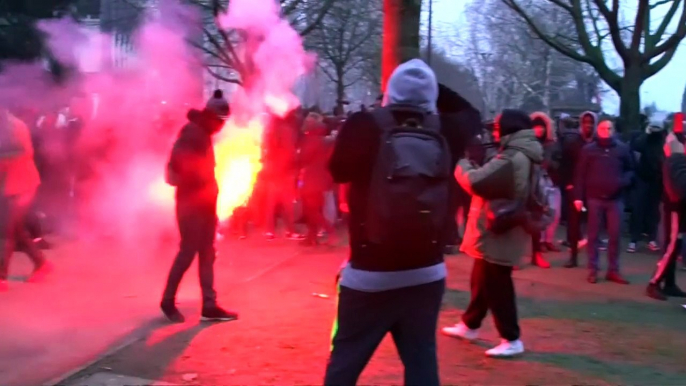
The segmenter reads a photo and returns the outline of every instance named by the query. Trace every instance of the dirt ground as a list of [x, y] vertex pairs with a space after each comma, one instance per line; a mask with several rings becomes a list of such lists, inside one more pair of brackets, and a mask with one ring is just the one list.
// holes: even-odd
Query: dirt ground
[[[516, 273], [521, 326], [527, 353], [518, 359], [496, 360], [484, 358], [483, 351], [499, 341], [490, 318], [485, 323], [480, 342], [470, 344], [439, 336], [440, 378], [445, 385], [593, 384], [686, 385], [686, 314], [677, 301], [659, 302], [647, 298], [641, 293], [657, 257], [645, 254], [623, 255], [624, 272], [635, 284], [624, 286], [603, 282], [593, 285], [585, 283], [585, 269], [561, 269], [565, 255], [550, 254], [554, 267], [549, 270], [528, 267]], [[347, 250], [323, 248], [289, 253], [292, 248], [281, 241], [267, 244], [259, 239], [244, 245], [230, 240], [221, 245], [217, 271], [232, 269], [229, 261], [251, 261], [251, 249], [267, 249], [268, 260], [249, 277], [216, 283], [223, 305], [238, 310], [242, 316], [239, 321], [216, 325], [199, 324], [197, 300], [185, 299], [181, 306], [189, 321], [182, 325], [163, 325], [151, 331], [147, 337], [100, 361], [65, 382], [68, 386], [91, 374], [104, 371], [179, 384], [217, 385], [272, 385], [321, 384], [328, 353], [330, 332], [335, 311], [334, 276]], [[472, 260], [463, 255], [448, 258], [449, 281], [439, 325], [455, 324], [468, 302], [468, 275]], [[402, 366], [390, 339], [385, 339], [360, 379], [360, 384], [402, 384]], [[682, 273], [679, 281], [686, 287]], [[326, 294], [328, 298], [313, 295]]]

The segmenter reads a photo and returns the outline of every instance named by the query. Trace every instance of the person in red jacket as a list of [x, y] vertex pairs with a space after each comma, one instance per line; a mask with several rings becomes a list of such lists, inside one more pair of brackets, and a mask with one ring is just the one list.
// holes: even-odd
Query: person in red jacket
[[0, 189], [2, 193], [0, 197], [2, 213], [0, 213], [0, 219], [2, 219], [0, 251], [0, 291], [7, 290], [7, 283], [9, 264], [12, 255], [18, 242], [23, 245], [27, 254], [34, 264], [34, 270], [29, 281], [39, 281], [52, 270], [52, 265], [46, 261], [41, 251], [32, 239], [25, 225], [26, 216], [35, 196], [36, 191], [40, 183], [40, 178], [34, 162], [34, 153], [29, 128], [22, 122], [13, 116], [6, 110], [0, 108]]
[[332, 137], [327, 137], [327, 130], [322, 117], [318, 114], [311, 113], [304, 122], [303, 130], [305, 134], [300, 151], [301, 176], [302, 186], [301, 191], [304, 214], [307, 222], [308, 232], [304, 243], [309, 246], [318, 244], [317, 235], [320, 230], [324, 230], [328, 236], [329, 245], [337, 242], [334, 226], [324, 216], [325, 193], [333, 189], [333, 179], [328, 169], [328, 162], [333, 150], [334, 141]]

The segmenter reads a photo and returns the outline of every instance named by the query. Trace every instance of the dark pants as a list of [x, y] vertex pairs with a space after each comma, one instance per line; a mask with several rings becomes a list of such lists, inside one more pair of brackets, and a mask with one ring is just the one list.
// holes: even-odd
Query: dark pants
[[417, 286], [373, 293], [354, 290], [346, 287], [339, 287], [338, 312], [332, 343], [332, 349], [326, 371], [324, 384], [328, 386], [354, 386], [365, 367], [378, 346], [387, 333], [391, 333], [401, 360], [405, 368], [404, 381], [405, 385], [439, 385], [436, 337], [437, 320], [445, 287], [445, 279], [435, 282]]
[[518, 322], [515, 291], [512, 276], [513, 268], [488, 262], [482, 259], [475, 259], [470, 279], [471, 293], [471, 300], [462, 318], [463, 323], [470, 329], [479, 329], [489, 310], [492, 314], [496, 328], [502, 338], [508, 341], [514, 341], [520, 339], [520, 330]]
[[177, 205], [177, 221], [181, 238], [179, 251], [171, 268], [163, 295], [162, 303], [167, 304], [173, 304], [180, 283], [184, 275], [192, 263], [196, 255], [198, 255], [198, 268], [204, 308], [216, 306], [216, 293], [214, 289], [214, 272], [215, 250], [214, 246], [217, 223], [216, 211], [210, 206], [206, 207], [181, 208]]
[[0, 236], [2, 239], [0, 243], [0, 280], [7, 280], [10, 261], [17, 245], [21, 245], [24, 251], [32, 261], [36, 269], [40, 268], [45, 262], [42, 252], [35, 243], [30, 235], [26, 226], [26, 217], [33, 200], [35, 192], [8, 197], [3, 197], [0, 201], [0, 221], [2, 221], [2, 226], [0, 230]]
[[588, 224], [587, 228], [588, 234], [588, 267], [590, 271], [595, 272], [599, 271], [599, 257], [598, 252], [601, 229], [604, 219], [606, 224], [608, 239], [608, 273], [619, 273], [619, 254], [622, 218], [623, 212], [623, 204], [622, 200], [610, 200], [588, 199]]
[[641, 239], [641, 233], [648, 233], [648, 241], [656, 241], [658, 226], [660, 219], [659, 209], [662, 192], [662, 185], [657, 182], [649, 183], [639, 179], [634, 194], [634, 201], [632, 204], [632, 211], [630, 221], [631, 242], [636, 243]]
[[332, 224], [325, 218], [324, 214], [325, 194], [323, 191], [309, 190], [303, 190], [302, 197], [303, 210], [308, 229], [307, 239], [312, 241], [317, 240], [317, 235], [319, 231], [323, 229], [332, 237], [334, 236], [335, 230]]
[[295, 215], [294, 210], [295, 192], [295, 180], [288, 179], [280, 183], [272, 181], [268, 183], [266, 194], [266, 231], [270, 233], [275, 233], [276, 225], [276, 218], [279, 208], [286, 224], [287, 232], [295, 233]]
[[574, 204], [574, 195], [568, 189], [565, 195], [567, 210], [567, 240], [569, 244], [571, 259], [576, 260], [578, 256], [578, 243], [581, 237], [581, 220], [582, 214], [576, 208]]
[[657, 267], [650, 281], [653, 284], [660, 284], [664, 283], [664, 287], [668, 288], [676, 286], [676, 265], [678, 257], [682, 251], [683, 241], [682, 239], [683, 235], [679, 228], [680, 220], [677, 212], [666, 209], [664, 211], [664, 231], [665, 243], [664, 253], [657, 265]]

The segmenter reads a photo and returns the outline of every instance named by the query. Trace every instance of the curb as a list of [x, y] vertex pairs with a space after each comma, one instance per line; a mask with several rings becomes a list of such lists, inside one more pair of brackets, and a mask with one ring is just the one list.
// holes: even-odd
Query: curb
[[149, 333], [145, 333], [140, 336], [136, 336], [130, 337], [119, 344], [107, 350], [93, 359], [47, 382], [42, 384], [42, 386], [63, 386], [67, 385], [66, 381], [106, 358], [115, 354], [133, 344], [144, 339]]

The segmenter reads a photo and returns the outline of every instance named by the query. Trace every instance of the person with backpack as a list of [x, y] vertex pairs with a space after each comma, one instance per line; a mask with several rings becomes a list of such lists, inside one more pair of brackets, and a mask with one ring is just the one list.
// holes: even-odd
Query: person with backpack
[[382, 107], [366, 113], [358, 112], [348, 119], [338, 134], [329, 167], [336, 184], [349, 184], [347, 201], [349, 212], [350, 256], [340, 273], [337, 315], [332, 341], [332, 347], [324, 381], [324, 385], [355, 385], [361, 372], [387, 333], [392, 335], [405, 368], [405, 384], [439, 385], [438, 365], [436, 349], [436, 327], [445, 286], [446, 268], [443, 258], [443, 235], [448, 213], [452, 157], [451, 150], [469, 142], [470, 130], [465, 131], [448, 116], [437, 114], [438, 84], [432, 69], [418, 58], [399, 65], [390, 77]]
[[175, 301], [178, 288], [183, 277], [197, 255], [198, 259], [198, 268], [202, 293], [202, 306], [201, 321], [229, 321], [238, 319], [238, 314], [227, 311], [218, 306], [214, 286], [214, 265], [216, 254], [214, 246], [217, 226], [217, 201], [219, 189], [215, 174], [216, 161], [213, 146], [212, 137], [222, 129], [230, 113], [228, 102], [215, 94], [208, 102], [204, 110], [191, 109], [187, 114], [188, 122], [181, 130], [173, 146], [166, 170], [166, 182], [176, 188], [176, 218], [181, 238], [179, 251], [170, 270], [162, 298], [161, 305], [162, 312], [173, 323], [183, 323], [185, 319], [176, 306]]
[[609, 239], [608, 246], [608, 255], [609, 265], [606, 276], [606, 280], [620, 284], [630, 284], [627, 280], [622, 277], [619, 271], [619, 254], [622, 216], [624, 204], [621, 195], [631, 186], [634, 174], [634, 159], [628, 146], [614, 137], [614, 129], [611, 121], [602, 121], [597, 127], [597, 137], [594, 142], [587, 144], [582, 150], [576, 173], [574, 188], [574, 203], [576, 211], [580, 213], [584, 207], [584, 197], [588, 207], [588, 264], [589, 272], [587, 280], [591, 284], [597, 283], [599, 236], [604, 217]]
[[485, 352], [488, 357], [511, 357], [524, 353], [524, 346], [520, 338], [515, 291], [512, 277], [513, 267], [517, 265], [531, 243], [531, 236], [524, 227], [524, 223], [501, 230], [492, 226], [490, 218], [497, 214], [496, 205], [504, 200], [518, 203], [527, 201], [532, 189], [534, 166], [543, 162], [543, 148], [534, 133], [531, 118], [524, 111], [505, 109], [494, 124], [501, 144], [498, 155], [480, 167], [465, 159], [459, 162], [455, 175], [461, 186], [473, 195], [470, 214], [461, 250], [474, 259], [470, 282], [471, 290], [471, 299], [460, 323], [441, 329], [445, 335], [472, 341], [477, 339], [483, 320], [490, 309], [502, 340], [499, 345]]

